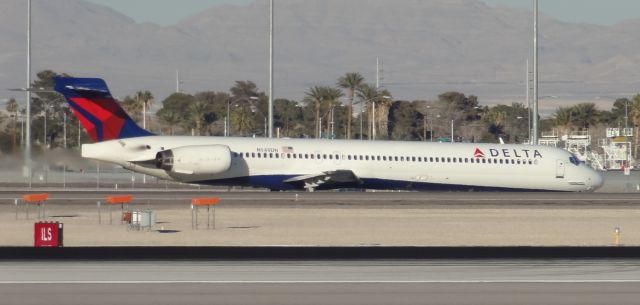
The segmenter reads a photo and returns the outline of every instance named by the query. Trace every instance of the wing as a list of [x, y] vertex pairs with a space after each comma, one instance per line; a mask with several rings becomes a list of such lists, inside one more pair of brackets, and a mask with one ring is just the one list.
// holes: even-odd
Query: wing
[[328, 171], [315, 174], [296, 176], [282, 181], [299, 188], [303, 188], [313, 192], [316, 189], [346, 188], [351, 187], [357, 187], [363, 183], [351, 170], [336, 170], [334, 171]]

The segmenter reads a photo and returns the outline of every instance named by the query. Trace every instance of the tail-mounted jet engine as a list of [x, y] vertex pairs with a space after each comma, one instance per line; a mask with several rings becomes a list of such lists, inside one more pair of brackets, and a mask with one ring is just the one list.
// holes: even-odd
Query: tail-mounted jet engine
[[156, 168], [166, 170], [169, 174], [204, 175], [210, 175], [219, 174], [227, 171], [231, 166], [231, 152], [228, 146], [222, 145], [202, 145], [200, 146], [184, 146], [158, 152], [155, 159]]

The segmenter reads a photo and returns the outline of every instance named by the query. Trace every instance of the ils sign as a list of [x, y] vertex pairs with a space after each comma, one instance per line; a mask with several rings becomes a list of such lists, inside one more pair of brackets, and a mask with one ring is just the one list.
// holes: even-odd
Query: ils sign
[[41, 223], [35, 223], [34, 230], [34, 247], [62, 247], [62, 223], [53, 222], [49, 223], [39, 222]]

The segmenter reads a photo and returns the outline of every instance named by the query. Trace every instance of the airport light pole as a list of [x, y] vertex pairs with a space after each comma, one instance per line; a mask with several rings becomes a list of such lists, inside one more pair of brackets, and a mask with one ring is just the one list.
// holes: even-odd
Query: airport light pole
[[[30, 189], [32, 187], [32, 183], [31, 146], [31, 128], [30, 130], [31, 122], [31, 115], [30, 111], [31, 97], [31, 92], [27, 90], [26, 93], [26, 114], [25, 149], [24, 153], [26, 172], [28, 176], [28, 184]], [[27, 65], [27, 83], [26, 88], [29, 88], [31, 85], [31, 0], [27, 0], [27, 5]]]
[[454, 143], [455, 142], [454, 137], [454, 119], [452, 119], [451, 122], [451, 143]]
[[44, 148], [46, 151], [47, 147], [47, 112], [48, 104], [46, 103], [44, 103], [43, 109], [44, 113], [44, 117], [43, 115], [44, 120], [43, 131], [44, 129], [43, 136], [44, 144]]
[[[257, 107], [252, 104], [252, 101], [256, 101], [260, 99], [256, 96], [249, 96], [246, 100], [245, 98], [237, 99], [227, 98], [227, 116], [225, 120], [225, 136], [231, 136], [231, 131], [230, 110], [230, 104], [233, 102], [247, 101], [249, 104], [252, 108], [252, 112], [254, 112]], [[265, 117], [264, 114], [260, 113]], [[267, 134], [265, 131], [265, 135]]]
[[268, 137], [271, 138], [273, 137], [273, 45], [274, 29], [273, 25], [274, 17], [274, 0], [270, 0], [270, 22], [269, 27], [270, 31], [269, 36], [269, 89], [268, 112]]
[[360, 140], [363, 140], [363, 119], [364, 109], [365, 108], [361, 107], [360, 116], [360, 123], [359, 121], [360, 127], [360, 134], [359, 136]]
[[534, 41], [533, 72], [534, 76], [533, 89], [533, 114], [532, 112], [533, 126], [532, 135], [531, 137], [533, 145], [538, 145], [538, 64], [539, 66], [538, 57], [538, 0], [534, 0]]
[[[431, 107], [430, 105], [426, 105], [425, 108], [425, 113], [423, 116], [423, 141], [426, 141], [426, 135], [427, 121], [427, 117], [430, 113], [430, 111], [429, 111]], [[431, 142], [432, 140], [432, 134], [431, 136]], [[429, 119], [429, 123], [431, 123], [430, 121]]]

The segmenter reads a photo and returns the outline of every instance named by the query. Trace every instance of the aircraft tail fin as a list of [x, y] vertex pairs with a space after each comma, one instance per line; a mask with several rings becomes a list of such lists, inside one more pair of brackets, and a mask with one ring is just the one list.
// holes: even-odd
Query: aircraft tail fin
[[55, 90], [63, 95], [69, 104], [74, 114], [79, 120], [88, 134], [94, 142], [100, 142], [110, 140], [154, 135], [154, 134], [138, 126], [111, 95], [104, 79], [94, 78], [55, 77]]

